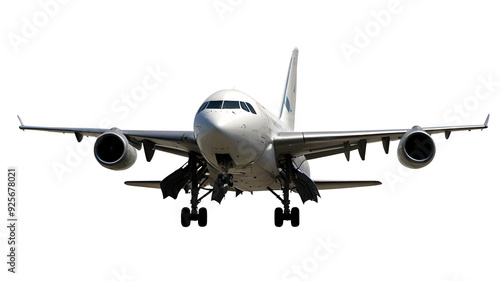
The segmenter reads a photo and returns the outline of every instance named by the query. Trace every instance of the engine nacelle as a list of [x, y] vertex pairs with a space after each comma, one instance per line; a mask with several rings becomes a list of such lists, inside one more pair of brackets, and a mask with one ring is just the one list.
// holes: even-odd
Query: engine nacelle
[[118, 128], [113, 128], [98, 137], [95, 143], [94, 150], [94, 154], [96, 159], [103, 167], [114, 170], [124, 170], [130, 168], [135, 162], [137, 158], [137, 154], [136, 150], [128, 141], [124, 134]]
[[418, 126], [414, 126], [411, 130], [404, 134], [399, 143], [398, 148], [398, 157], [401, 164], [409, 168], [416, 169], [424, 167], [430, 163], [433, 159], [436, 151], [434, 142], [428, 133], [423, 130]]

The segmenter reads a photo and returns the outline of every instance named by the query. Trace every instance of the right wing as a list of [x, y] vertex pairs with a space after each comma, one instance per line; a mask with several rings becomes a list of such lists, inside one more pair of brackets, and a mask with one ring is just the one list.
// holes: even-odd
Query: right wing
[[[183, 156], [188, 156], [189, 152], [201, 153], [195, 140], [193, 131], [162, 131], [140, 130], [120, 130], [127, 138], [131, 145], [138, 149], [144, 146], [147, 160], [150, 161], [155, 150], [158, 150]], [[18, 127], [23, 130], [33, 130], [63, 133], [70, 133], [74, 134], [79, 142], [83, 139], [83, 136], [88, 136], [97, 137], [106, 132], [110, 129], [92, 128], [51, 127], [46, 127], [28, 126], [24, 125], [20, 118], [21, 126]]]

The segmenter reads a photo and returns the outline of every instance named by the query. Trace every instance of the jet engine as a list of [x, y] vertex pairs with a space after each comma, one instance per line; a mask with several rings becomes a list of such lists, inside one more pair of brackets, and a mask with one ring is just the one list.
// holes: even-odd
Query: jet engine
[[137, 158], [137, 154], [136, 150], [128, 141], [124, 134], [118, 128], [113, 128], [98, 137], [95, 143], [94, 150], [94, 155], [97, 160], [103, 167], [114, 170], [124, 170], [130, 168], [135, 162]]
[[399, 143], [398, 148], [398, 156], [400, 163], [406, 167], [414, 169], [422, 168], [429, 164], [433, 160], [436, 151], [434, 142], [428, 133], [423, 130], [420, 126], [415, 126], [403, 135]]

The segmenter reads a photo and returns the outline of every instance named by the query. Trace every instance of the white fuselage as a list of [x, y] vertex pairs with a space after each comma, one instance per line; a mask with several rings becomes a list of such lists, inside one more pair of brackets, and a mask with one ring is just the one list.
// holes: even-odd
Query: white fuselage
[[[194, 118], [194, 134], [198, 145], [204, 158], [206, 159], [211, 177], [209, 184], [213, 184], [218, 173], [233, 173], [235, 187], [243, 191], [249, 191], [264, 190], [268, 187], [275, 189], [280, 189], [282, 184], [278, 181], [279, 171], [273, 144], [273, 138], [279, 132], [291, 131], [286, 125], [248, 95], [236, 90], [221, 90], [207, 98]], [[300, 166], [302, 171], [309, 174], [309, 167], [304, 157], [294, 158], [296, 166]], [[224, 102], [221, 106], [219, 101]]]

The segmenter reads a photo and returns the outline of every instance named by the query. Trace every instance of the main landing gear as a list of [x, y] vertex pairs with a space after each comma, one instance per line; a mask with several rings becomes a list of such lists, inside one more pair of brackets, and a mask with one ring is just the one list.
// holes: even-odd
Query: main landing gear
[[[181, 214], [181, 223], [184, 228], [190, 226], [191, 221], [197, 221], [200, 227], [205, 227], [207, 224], [207, 209], [203, 207], [198, 210], [198, 205], [201, 201], [203, 199], [213, 191], [211, 190], [209, 191], [201, 197], [199, 198], [200, 183], [199, 182], [201, 176], [199, 170], [200, 166], [202, 165], [195, 154], [191, 153], [189, 156], [188, 166], [190, 170], [191, 184], [191, 208], [186, 207], [182, 209]], [[204, 173], [204, 167], [201, 168], [201, 173]]]
[[291, 177], [292, 175], [292, 160], [290, 155], [287, 155], [285, 161], [285, 176], [283, 190], [283, 199], [274, 191], [270, 188], [267, 189], [274, 194], [283, 204], [284, 208], [279, 207], [275, 209], [274, 216], [275, 227], [282, 227], [284, 220], [290, 220], [293, 227], [299, 226], [300, 222], [300, 213], [298, 207], [293, 207], [290, 211], [290, 202], [289, 198]]

